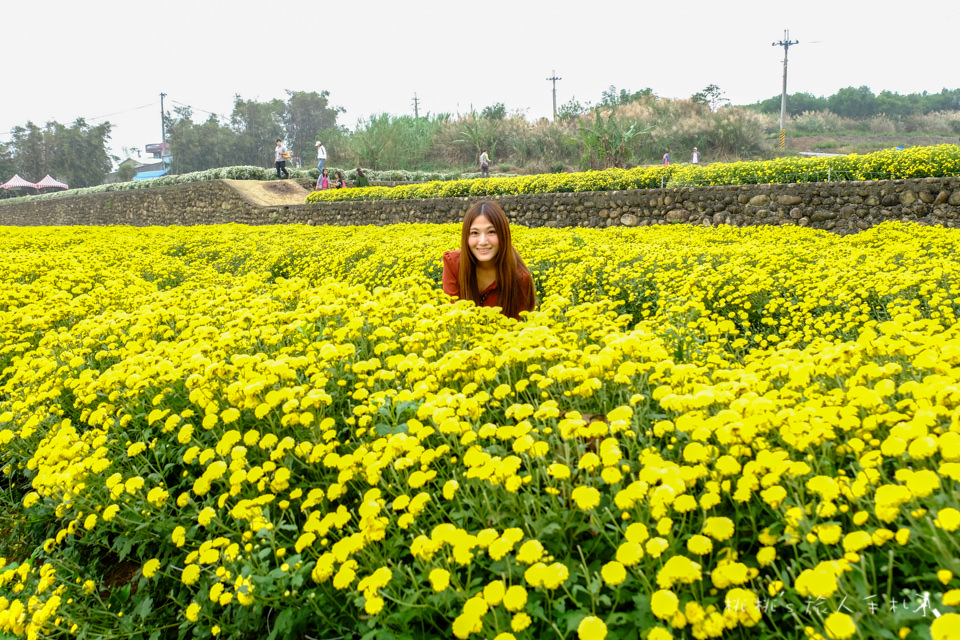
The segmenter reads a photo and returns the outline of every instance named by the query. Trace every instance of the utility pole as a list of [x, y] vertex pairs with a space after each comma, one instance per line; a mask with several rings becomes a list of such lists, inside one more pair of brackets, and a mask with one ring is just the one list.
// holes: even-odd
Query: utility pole
[[418, 119], [418, 100], [416, 92], [415, 92], [413, 100], [413, 105], [415, 113], [415, 119]]
[[788, 51], [790, 46], [798, 43], [798, 41], [789, 41], [789, 30], [785, 30], [784, 35], [784, 40], [772, 43], [772, 46], [784, 46], [783, 77], [781, 111], [779, 141], [779, 147], [781, 150], [785, 149], [785, 140], [786, 134], [785, 130], [786, 118], [787, 80]]
[[164, 112], [163, 101], [167, 94], [160, 92], [161, 104], [161, 124], [162, 132], [160, 148], [161, 164], [165, 163], [164, 162], [165, 148], [165, 127]]
[[556, 76], [554, 69], [552, 72], [552, 77], [547, 78], [547, 81], [551, 81], [553, 86], [552, 92], [553, 100], [553, 118], [555, 121], [557, 116], [556, 95], [556, 81], [563, 79]]

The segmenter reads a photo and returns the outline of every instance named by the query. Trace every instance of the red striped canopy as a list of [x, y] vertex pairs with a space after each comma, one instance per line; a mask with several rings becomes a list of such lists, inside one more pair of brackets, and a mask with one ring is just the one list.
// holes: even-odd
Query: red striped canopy
[[36, 187], [41, 189], [46, 188], [56, 188], [67, 189], [69, 188], [67, 184], [60, 182], [52, 178], [48, 173], [38, 184], [37, 182]]
[[0, 186], [5, 189], [18, 188], [24, 187], [37, 189], [37, 184], [28, 182], [20, 177], [19, 175], [15, 175], [15, 176], [5, 183]]

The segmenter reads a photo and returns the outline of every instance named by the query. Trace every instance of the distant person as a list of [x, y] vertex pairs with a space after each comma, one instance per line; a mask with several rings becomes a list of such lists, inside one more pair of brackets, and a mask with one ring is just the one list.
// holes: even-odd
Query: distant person
[[329, 181], [327, 171], [327, 169], [323, 169], [318, 179], [317, 186], [317, 190], [325, 190], [329, 188]]
[[336, 171], [334, 178], [334, 188], [338, 189], [342, 189], [346, 187], [346, 184], [340, 171]]
[[317, 149], [318, 167], [317, 165], [318, 171], [322, 171], [327, 155], [325, 148], [321, 142], [317, 140], [316, 145]]
[[691, 158], [691, 164], [699, 165], [701, 161], [701, 157], [698, 149], [694, 146]]
[[482, 150], [479, 160], [480, 162], [481, 173], [481, 177], [485, 177], [489, 178], [489, 157], [486, 150]]
[[[275, 160], [277, 177], [279, 179], [284, 179], [289, 178], [289, 173], [286, 168], [286, 159], [290, 158], [290, 153], [279, 138], [276, 142]], [[281, 176], [281, 171], [283, 172], [283, 176]]]
[[669, 165], [670, 163], [670, 157], [669, 150], [667, 150], [667, 151], [663, 156], [663, 165]]
[[356, 170], [357, 178], [355, 182], [356, 187], [369, 187], [370, 183], [368, 179], [363, 172], [361, 168], [358, 167]]

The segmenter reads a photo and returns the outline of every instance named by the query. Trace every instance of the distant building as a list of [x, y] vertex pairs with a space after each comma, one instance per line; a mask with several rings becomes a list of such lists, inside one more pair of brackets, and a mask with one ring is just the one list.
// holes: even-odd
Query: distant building
[[[150, 158], [151, 162], [144, 162], [136, 158], [127, 158], [118, 164], [118, 170], [108, 175], [104, 180], [104, 184], [110, 184], [119, 182], [118, 176], [120, 167], [131, 165], [136, 170], [136, 174], [133, 180], [136, 181], [159, 176], [164, 175], [169, 172], [169, 163], [166, 167], [163, 162], [158, 158]], [[169, 161], [169, 156], [163, 160]]]

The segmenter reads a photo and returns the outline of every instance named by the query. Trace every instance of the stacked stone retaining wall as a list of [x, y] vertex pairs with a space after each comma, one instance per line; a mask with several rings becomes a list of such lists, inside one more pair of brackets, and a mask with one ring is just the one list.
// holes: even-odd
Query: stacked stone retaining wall
[[[845, 234], [854, 233], [888, 220], [910, 221], [953, 228], [960, 225], [960, 178], [927, 178], [903, 180], [671, 188], [600, 192], [511, 195], [490, 197], [501, 205], [513, 222], [532, 227], [581, 227], [642, 226], [681, 223], [709, 226], [719, 224], [741, 226], [794, 224]], [[479, 197], [417, 200], [320, 203], [273, 207], [256, 206], [220, 180], [181, 185], [0, 204], [0, 225], [128, 225], [139, 226], [237, 223], [248, 224], [376, 225], [403, 223], [455, 223]]]

